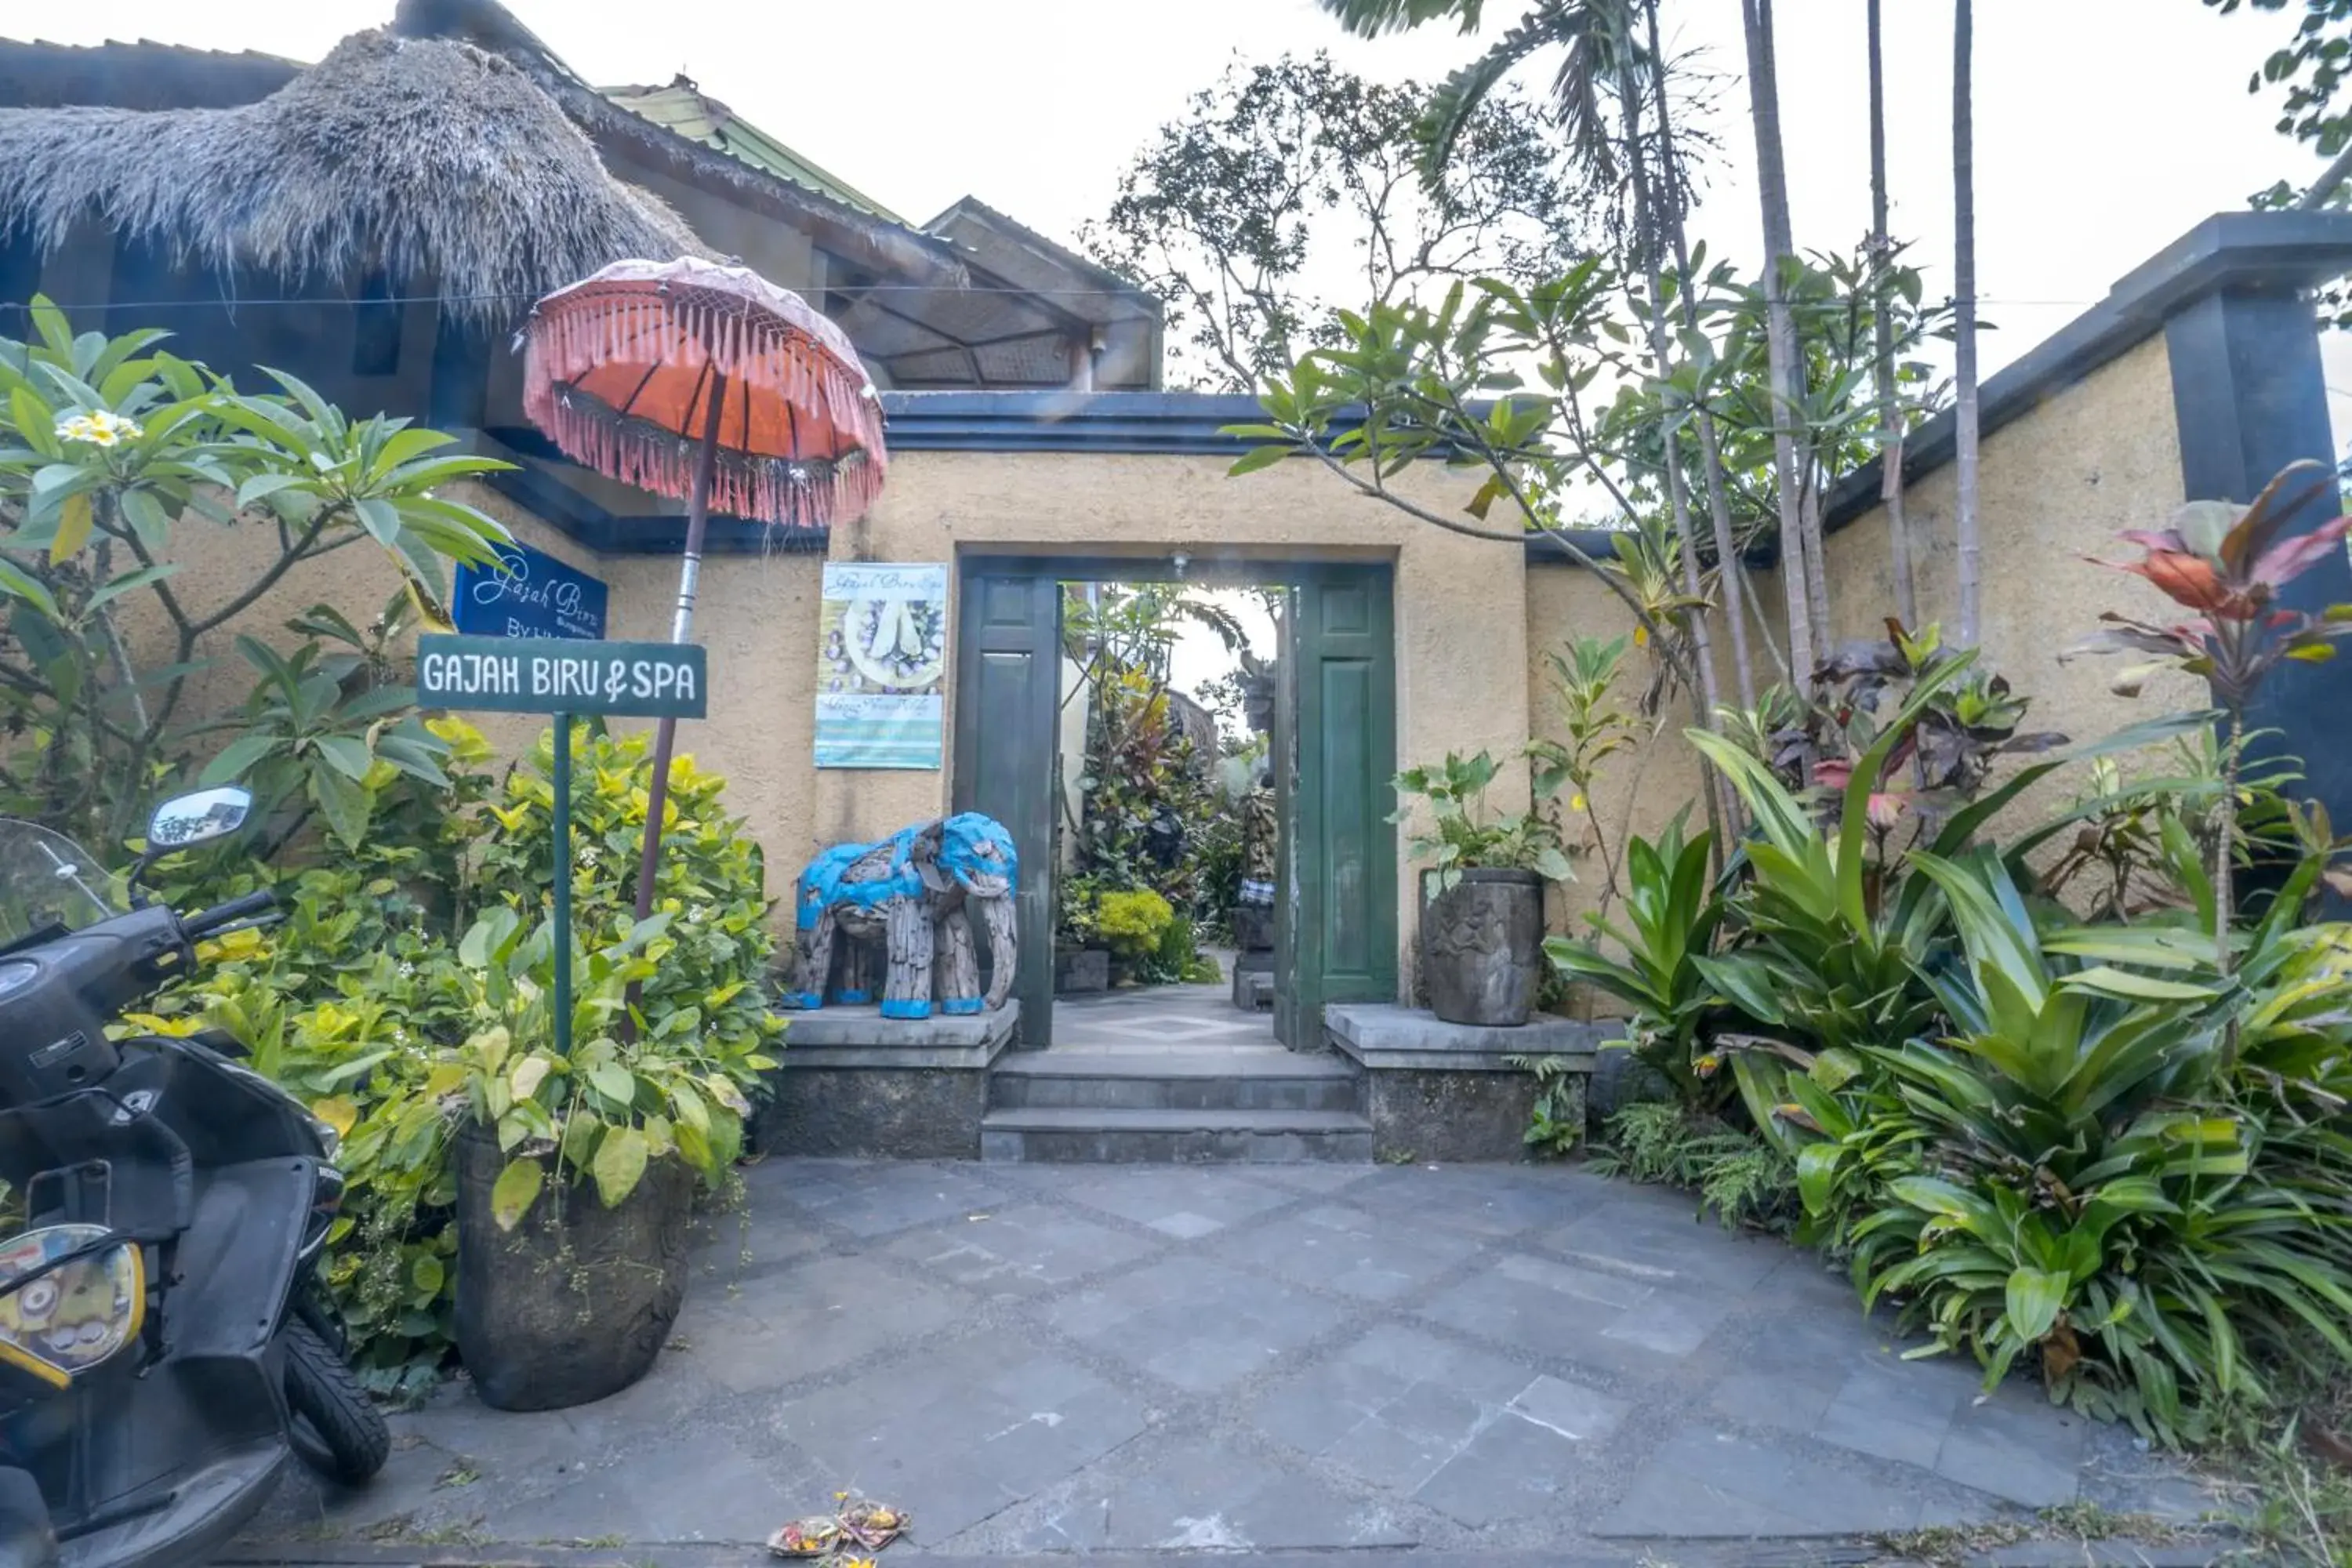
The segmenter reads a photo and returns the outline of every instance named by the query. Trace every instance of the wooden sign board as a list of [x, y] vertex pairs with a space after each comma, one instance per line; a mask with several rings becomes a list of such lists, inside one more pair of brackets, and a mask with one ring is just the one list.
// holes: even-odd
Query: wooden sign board
[[419, 637], [416, 680], [419, 704], [427, 708], [533, 713], [700, 719], [707, 715], [708, 689], [706, 649], [694, 644], [597, 641], [428, 634]]

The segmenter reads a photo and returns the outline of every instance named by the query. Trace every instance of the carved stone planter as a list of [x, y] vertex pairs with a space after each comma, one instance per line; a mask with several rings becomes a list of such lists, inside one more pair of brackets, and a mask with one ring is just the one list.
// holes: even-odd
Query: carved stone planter
[[1511, 1027], [1525, 1025], [1533, 1011], [1541, 971], [1543, 927], [1541, 879], [1532, 871], [1474, 868], [1458, 873], [1452, 886], [1433, 891], [1423, 911], [1420, 932], [1423, 973], [1432, 1011], [1443, 1021], [1466, 1025]]

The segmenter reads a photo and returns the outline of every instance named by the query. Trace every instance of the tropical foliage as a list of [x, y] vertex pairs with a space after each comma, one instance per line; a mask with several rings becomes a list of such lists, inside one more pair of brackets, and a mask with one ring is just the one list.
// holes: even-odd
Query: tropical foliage
[[[193, 768], [205, 749], [187, 700], [211, 639], [267, 598], [295, 567], [360, 543], [378, 551], [428, 616], [440, 616], [447, 561], [486, 561], [506, 531], [480, 512], [435, 493], [452, 480], [509, 465], [444, 451], [453, 437], [391, 418], [352, 419], [292, 376], [273, 373], [277, 393], [257, 395], [162, 350], [163, 331], [74, 334], [61, 311], [37, 299], [28, 342], [0, 340], [0, 602], [8, 630], [0, 652], [0, 810], [40, 821], [94, 845], [121, 846], [157, 793]], [[347, 843], [356, 840], [362, 784], [379, 761], [429, 777], [437, 761], [387, 691], [349, 689], [251, 643], [238, 648], [264, 679], [255, 717], [274, 734], [272, 789], [282, 795], [291, 776]], [[199, 595], [182, 574], [190, 560], [231, 550], [254, 563], [215, 595]], [[238, 764], [262, 760], [258, 736]]]

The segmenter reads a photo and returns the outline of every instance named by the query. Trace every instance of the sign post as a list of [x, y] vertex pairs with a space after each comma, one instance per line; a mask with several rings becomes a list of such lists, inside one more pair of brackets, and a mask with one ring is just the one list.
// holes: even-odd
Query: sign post
[[706, 649], [694, 644], [616, 642], [429, 634], [419, 637], [416, 685], [422, 707], [550, 714], [553, 722], [552, 811], [552, 918], [554, 953], [554, 1045], [559, 1056], [570, 1054], [572, 1015], [571, 736], [575, 716], [704, 718], [708, 710]]

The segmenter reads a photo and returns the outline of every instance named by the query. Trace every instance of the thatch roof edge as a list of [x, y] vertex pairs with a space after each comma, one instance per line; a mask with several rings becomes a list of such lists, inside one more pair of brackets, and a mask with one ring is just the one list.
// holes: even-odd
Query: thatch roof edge
[[462, 39], [509, 59], [551, 96], [601, 148], [621, 148], [736, 203], [818, 233], [827, 248], [849, 260], [898, 278], [946, 287], [964, 287], [969, 278], [950, 245], [931, 236], [880, 219], [804, 186], [766, 173], [617, 105], [573, 72], [509, 11], [492, 0], [400, 0], [391, 26], [395, 36]]

